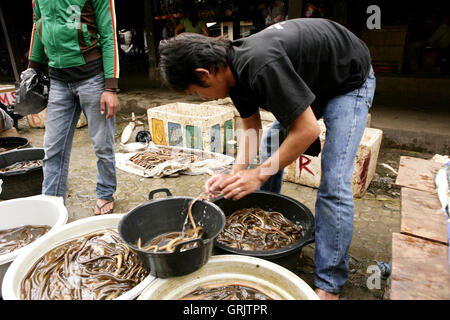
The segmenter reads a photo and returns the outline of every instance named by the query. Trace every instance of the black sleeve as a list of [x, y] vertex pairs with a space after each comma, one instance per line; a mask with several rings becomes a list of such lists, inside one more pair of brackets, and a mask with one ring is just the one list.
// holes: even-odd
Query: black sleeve
[[264, 108], [273, 113], [275, 117], [281, 124], [284, 128], [289, 128], [293, 121], [297, 119], [315, 99], [315, 96], [307, 85], [297, 73], [287, 56], [284, 56], [268, 63], [259, 70], [251, 83], [253, 92]]
[[259, 111], [258, 105], [254, 103], [256, 102], [255, 101], [251, 99], [246, 97], [247, 96], [249, 92], [243, 92], [236, 87], [233, 87], [230, 92], [229, 94], [231, 99], [232, 99], [234, 105], [238, 111], [240, 115], [241, 118], [247, 118]]

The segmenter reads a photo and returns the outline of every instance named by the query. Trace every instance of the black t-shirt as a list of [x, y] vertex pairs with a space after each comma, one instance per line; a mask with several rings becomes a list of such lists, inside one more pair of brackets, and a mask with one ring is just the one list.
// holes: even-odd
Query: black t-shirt
[[366, 79], [370, 70], [371, 62], [370, 53], [365, 43], [344, 27], [328, 19], [303, 18], [290, 20], [273, 25], [252, 36], [234, 41], [227, 55], [228, 63], [236, 81], [236, 85], [230, 90], [230, 97], [243, 119], [257, 112], [259, 107], [271, 111], [284, 128], [289, 128], [292, 123], [310, 104], [317, 118], [322, 117], [325, 104], [330, 98], [347, 93], [360, 87]]

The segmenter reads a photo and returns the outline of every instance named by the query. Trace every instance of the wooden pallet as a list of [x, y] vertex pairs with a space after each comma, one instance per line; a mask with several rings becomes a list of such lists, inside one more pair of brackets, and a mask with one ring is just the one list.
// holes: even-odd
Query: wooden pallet
[[443, 165], [434, 161], [402, 156], [400, 160], [400, 166], [395, 186], [401, 187], [401, 234], [393, 232], [391, 283], [389, 298], [394, 300], [425, 299], [450, 299], [450, 278], [449, 251], [445, 215], [442, 210], [435, 188], [434, 178], [436, 173]]
[[390, 299], [395, 300], [408, 300], [412, 299], [429, 300], [445, 300], [450, 299], [450, 272], [448, 262], [448, 246], [419, 238], [397, 233], [393, 233], [392, 250], [392, 261], [391, 280]]
[[446, 227], [445, 214], [441, 209], [441, 205], [437, 196], [436, 193], [432, 193], [408, 188], [401, 188], [401, 233], [418, 237], [448, 245], [448, 241]]
[[437, 172], [443, 165], [434, 161], [404, 156], [401, 156], [397, 178], [395, 184], [398, 187], [406, 187], [418, 190], [434, 193], [435, 189], [434, 177]]

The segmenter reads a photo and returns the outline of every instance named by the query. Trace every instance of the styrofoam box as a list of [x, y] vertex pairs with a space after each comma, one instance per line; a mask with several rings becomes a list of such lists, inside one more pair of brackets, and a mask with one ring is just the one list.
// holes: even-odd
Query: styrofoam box
[[[30, 114], [26, 116], [27, 121], [30, 127], [35, 128], [45, 128], [47, 109], [43, 109], [40, 113], [36, 114]], [[86, 126], [87, 124], [87, 120], [83, 112], [82, 112], [76, 126], [76, 128], [80, 128]]]
[[[362, 197], [367, 189], [374, 175], [378, 159], [379, 150], [381, 145], [382, 137], [382, 130], [366, 127], [354, 162], [354, 170], [351, 178], [352, 192], [355, 197]], [[316, 157], [306, 155], [302, 155], [294, 162], [287, 166], [284, 171], [283, 180], [308, 186], [318, 188], [320, 184], [321, 174], [321, 153]], [[324, 143], [326, 129], [322, 119], [318, 121], [321, 131], [320, 137], [322, 148]]]
[[204, 103], [202, 104], [195, 104], [181, 103], [177, 102], [156, 107], [147, 110], [148, 120], [154, 143], [160, 145], [172, 146], [190, 148], [220, 153], [224, 153], [226, 143], [234, 138], [234, 113], [230, 108], [222, 107], [218, 105]]

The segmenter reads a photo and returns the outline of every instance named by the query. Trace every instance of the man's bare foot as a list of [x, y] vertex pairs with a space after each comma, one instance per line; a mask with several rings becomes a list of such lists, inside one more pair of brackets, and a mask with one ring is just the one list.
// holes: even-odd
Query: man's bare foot
[[109, 200], [97, 199], [96, 204], [94, 208], [94, 214], [97, 215], [102, 215], [112, 213], [114, 206], [114, 200]]
[[330, 293], [316, 287], [315, 292], [318, 296], [320, 300], [339, 300], [339, 294], [336, 294]]

